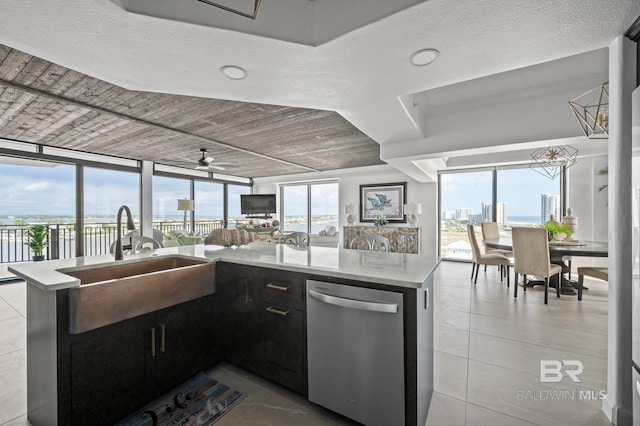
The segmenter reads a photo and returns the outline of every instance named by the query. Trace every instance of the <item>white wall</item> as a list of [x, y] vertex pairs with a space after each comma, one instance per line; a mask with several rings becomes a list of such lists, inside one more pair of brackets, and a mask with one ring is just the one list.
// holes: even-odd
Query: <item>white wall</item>
[[[418, 225], [421, 229], [421, 253], [432, 256], [437, 254], [437, 183], [421, 183], [414, 181], [392, 167], [385, 165], [316, 173], [309, 173], [276, 177], [254, 179], [254, 193], [275, 193], [279, 195], [278, 184], [305, 182], [326, 179], [337, 179], [339, 183], [339, 223], [340, 229], [347, 224], [346, 216], [344, 212], [344, 205], [351, 203], [359, 206], [360, 185], [386, 183], [407, 182], [407, 202], [422, 203], [422, 213], [419, 217]], [[391, 224], [388, 226], [408, 226], [408, 224]], [[355, 225], [360, 225], [357, 216]], [[373, 225], [368, 222], [361, 225]]]
[[[578, 229], [573, 238], [580, 240], [608, 242], [608, 221], [607, 188], [598, 193], [598, 188], [607, 183], [608, 175], [600, 175], [599, 171], [607, 168], [608, 162], [608, 155], [599, 155], [587, 157], [579, 157], [576, 164], [568, 169], [567, 184], [568, 191], [567, 198], [567, 207], [573, 208], [573, 216], [578, 217]], [[607, 266], [607, 258], [573, 257], [572, 266], [574, 270], [579, 266]]]

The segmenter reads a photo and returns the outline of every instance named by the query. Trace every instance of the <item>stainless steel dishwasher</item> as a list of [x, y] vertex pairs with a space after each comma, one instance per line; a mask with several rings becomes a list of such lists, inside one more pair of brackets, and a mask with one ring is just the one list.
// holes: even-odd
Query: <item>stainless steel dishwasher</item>
[[405, 425], [404, 380], [403, 306], [401, 293], [397, 293], [316, 281], [307, 280], [308, 391], [310, 401], [369, 426], [378, 425]]

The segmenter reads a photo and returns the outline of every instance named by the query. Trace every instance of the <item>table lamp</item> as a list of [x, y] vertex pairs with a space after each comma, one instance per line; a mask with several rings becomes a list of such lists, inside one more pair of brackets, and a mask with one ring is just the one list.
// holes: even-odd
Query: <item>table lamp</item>
[[404, 214], [408, 216], [408, 221], [411, 226], [415, 226], [419, 220], [417, 215], [421, 214], [421, 203], [409, 203], [403, 205]]
[[358, 212], [357, 207], [356, 205], [349, 203], [351, 204], [346, 204], [344, 210], [347, 215], [347, 221], [349, 225], [353, 225], [355, 221], [355, 219], [354, 215]]
[[188, 231], [187, 224], [187, 212], [189, 211], [193, 211], [194, 209], [194, 200], [190, 200], [185, 198], [186, 199], [177, 199], [178, 203], [177, 210], [180, 211], [184, 211], [183, 228], [187, 231]]

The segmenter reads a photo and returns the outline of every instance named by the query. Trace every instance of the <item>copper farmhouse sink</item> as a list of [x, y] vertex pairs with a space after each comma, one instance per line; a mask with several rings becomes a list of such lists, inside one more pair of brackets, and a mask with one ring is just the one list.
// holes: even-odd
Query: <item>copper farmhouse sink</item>
[[83, 267], [64, 269], [58, 271], [80, 279], [80, 287], [69, 289], [69, 333], [76, 334], [95, 329], [110, 324], [205, 296], [215, 292], [215, 263], [175, 256], [168, 256], [121, 264], [102, 264], [91, 267]]

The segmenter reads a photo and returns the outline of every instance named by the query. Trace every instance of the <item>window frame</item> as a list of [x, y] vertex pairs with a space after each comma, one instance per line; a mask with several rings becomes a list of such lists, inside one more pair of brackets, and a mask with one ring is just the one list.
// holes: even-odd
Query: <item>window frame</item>
[[[334, 184], [338, 185], [338, 192], [339, 190], [339, 180], [335, 179], [327, 179], [329, 180], [324, 180], [304, 182], [298, 182], [282, 184], [279, 185], [279, 215], [278, 215], [282, 231], [286, 233], [285, 224], [285, 218], [284, 214], [285, 200], [284, 192], [286, 187], [302, 186], [306, 186], [306, 204], [307, 228], [306, 232], [311, 235], [312, 221], [312, 210], [311, 187], [315, 185], [319, 185]], [[338, 217], [339, 219], [339, 205], [337, 212]]]
[[[499, 165], [471, 168], [464, 168], [438, 171], [437, 190], [438, 194], [437, 199], [437, 253], [442, 254], [442, 175], [489, 171], [492, 171], [492, 194], [491, 198], [492, 206], [492, 217], [494, 221], [497, 216], [498, 180], [498, 170], [523, 169], [530, 168], [529, 164], [512, 164], [510, 165]], [[562, 216], [566, 215], [567, 186], [566, 185], [566, 167], [563, 166], [559, 175], [560, 211]], [[443, 260], [469, 262], [472, 260], [449, 258], [442, 256]]]

